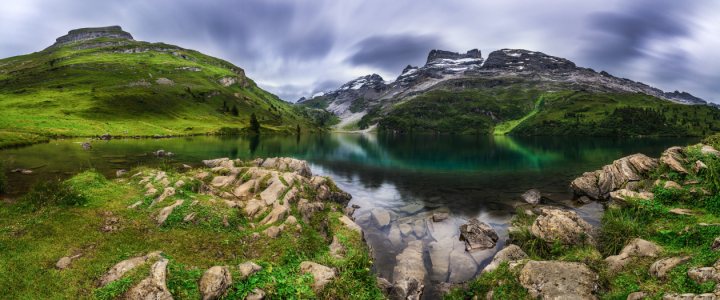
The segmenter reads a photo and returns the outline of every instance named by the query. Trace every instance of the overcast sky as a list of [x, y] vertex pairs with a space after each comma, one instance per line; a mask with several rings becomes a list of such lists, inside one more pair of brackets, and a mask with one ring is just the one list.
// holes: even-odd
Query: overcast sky
[[137, 40], [173, 44], [227, 60], [242, 68], [261, 87], [291, 102], [319, 91], [330, 91], [357, 77], [377, 72], [386, 80], [395, 79], [406, 65], [423, 65], [430, 50], [439, 49], [463, 53], [474, 48], [480, 49], [484, 58], [492, 51], [504, 48], [517, 48], [538, 51], [568, 59], [579, 65], [648, 84], [669, 91], [685, 91], [709, 101], [720, 103], [720, 1], [672, 1], [650, 0], [615, 1], [514, 1], [398, 0], [388, 1], [320, 0], [281, 1], [267, 0], [253, 1], [121, 0], [86, 1], [82, 0], [25, 0], [21, 1], [4, 1], [0, 16], [0, 58], [39, 51], [52, 44], [56, 38], [75, 28], [119, 25]]

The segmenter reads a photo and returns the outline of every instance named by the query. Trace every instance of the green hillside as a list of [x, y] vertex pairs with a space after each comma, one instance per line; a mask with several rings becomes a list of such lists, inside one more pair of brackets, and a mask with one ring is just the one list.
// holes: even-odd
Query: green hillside
[[617, 136], [706, 136], [720, 131], [720, 110], [711, 106], [678, 104], [644, 94], [633, 94], [593, 93], [564, 85], [555, 87], [557, 91], [549, 92], [545, 84], [520, 78], [502, 78], [498, 79], [469, 79], [451, 80], [433, 90], [410, 99], [396, 103], [382, 103], [370, 108], [368, 113], [357, 123], [361, 129], [377, 123], [379, 132], [469, 134], [492, 134], [526, 135]]
[[298, 125], [306, 132], [325, 131], [325, 127], [317, 124], [329, 117], [321, 111], [296, 107], [261, 89], [250, 79], [246, 77], [243, 70], [226, 61], [208, 56], [198, 52], [167, 44], [139, 42], [122, 39], [98, 38], [41, 51], [27, 55], [12, 57], [0, 60], [0, 140], [0, 146], [22, 144], [57, 136], [93, 136], [107, 133], [124, 136], [147, 135], [175, 135], [215, 133], [226, 126], [225, 133], [243, 133], [248, 131], [250, 115], [255, 112], [261, 125], [261, 134], [294, 134]]

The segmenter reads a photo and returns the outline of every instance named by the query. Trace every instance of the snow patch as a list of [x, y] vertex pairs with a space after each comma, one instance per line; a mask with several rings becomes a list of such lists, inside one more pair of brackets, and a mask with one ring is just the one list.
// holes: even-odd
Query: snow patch
[[320, 97], [325, 95], [325, 93], [323, 92], [319, 92], [315, 94], [310, 98]]
[[511, 53], [506, 55], [514, 57], [520, 57], [521, 55], [521, 53]]

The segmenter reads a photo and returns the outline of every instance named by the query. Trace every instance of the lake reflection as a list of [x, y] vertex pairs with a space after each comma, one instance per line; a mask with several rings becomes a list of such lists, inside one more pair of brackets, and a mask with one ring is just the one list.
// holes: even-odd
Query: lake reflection
[[[224, 157], [241, 158], [286, 156], [307, 160], [314, 174], [327, 175], [334, 179], [340, 188], [352, 194], [354, 199], [349, 203], [360, 205], [354, 215], [358, 224], [365, 230], [368, 242], [375, 250], [375, 267], [379, 275], [391, 281], [397, 255], [412, 241], [423, 240], [425, 266], [428, 272], [425, 299], [434, 299], [434, 285], [440, 282], [455, 282], [467, 280], [478, 274], [504, 244], [508, 222], [515, 211], [512, 205], [521, 203], [520, 195], [531, 188], [539, 189], [549, 200], [549, 204], [574, 209], [591, 224], [598, 225], [597, 217], [602, 208], [595, 202], [582, 206], [574, 203], [569, 183], [584, 172], [596, 170], [618, 158], [636, 153], [657, 157], [668, 147], [700, 142], [698, 138], [613, 138], [399, 135], [351, 134], [315, 134], [295, 136], [210, 137], [193, 137], [189, 138], [94, 141], [91, 150], [85, 150], [78, 143], [87, 139], [60, 140], [24, 148], [1, 150], [0, 156], [12, 155], [16, 163], [11, 167], [33, 169], [34, 173], [27, 175], [13, 173], [9, 175], [16, 196], [27, 190], [33, 181], [56, 177], [68, 178], [73, 173], [92, 167], [112, 179], [118, 169], [129, 169], [140, 164], [156, 165], [163, 160], [153, 156], [151, 152], [161, 149], [179, 154], [172, 158], [174, 163], [201, 166], [200, 160]], [[457, 228], [473, 217], [490, 224], [501, 237], [496, 248], [472, 253], [466, 253]], [[438, 223], [430, 222], [429, 215], [434, 211], [450, 212], [451, 219]]]

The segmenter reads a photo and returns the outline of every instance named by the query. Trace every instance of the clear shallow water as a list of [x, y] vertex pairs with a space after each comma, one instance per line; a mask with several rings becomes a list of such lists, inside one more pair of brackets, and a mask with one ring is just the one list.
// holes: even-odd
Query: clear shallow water
[[[354, 199], [349, 203], [361, 206], [354, 214], [357, 223], [365, 229], [367, 242], [375, 249], [375, 269], [381, 276], [391, 280], [397, 256], [412, 240], [424, 240], [425, 249], [424, 258], [429, 277], [426, 283], [426, 299], [433, 299], [434, 284], [445, 281], [455, 282], [469, 279], [480, 272], [504, 243], [508, 223], [515, 211], [513, 204], [523, 203], [519, 196], [530, 188], [537, 188], [550, 200], [548, 204], [574, 209], [589, 222], [596, 225], [602, 209], [597, 203], [578, 205], [573, 202], [569, 183], [584, 172], [596, 170], [618, 158], [636, 153], [657, 157], [668, 147], [700, 142], [698, 138], [604, 138], [404, 135], [344, 134], [235, 137], [192, 137], [188, 138], [94, 141], [91, 150], [84, 150], [79, 143], [88, 139], [68, 139], [16, 149], [0, 150], [0, 156], [12, 156], [15, 162], [11, 167], [33, 169], [33, 174], [8, 174], [15, 194], [0, 196], [6, 198], [22, 194], [34, 181], [58, 177], [67, 178], [73, 173], [92, 167], [112, 179], [118, 169], [129, 169], [140, 164], [158, 165], [162, 160], [153, 156], [152, 152], [160, 149], [177, 153], [170, 162], [200, 167], [200, 160], [224, 157], [239, 158], [286, 156], [307, 160], [314, 174], [327, 175], [334, 179], [340, 188], [352, 194]], [[467, 254], [459, 237], [458, 227], [473, 217], [490, 224], [502, 236], [496, 248]], [[450, 212], [452, 219], [439, 223], [429, 222], [427, 216], [434, 210]], [[386, 211], [392, 217], [389, 225], [381, 226], [372, 216], [372, 210], [382, 215]]]

